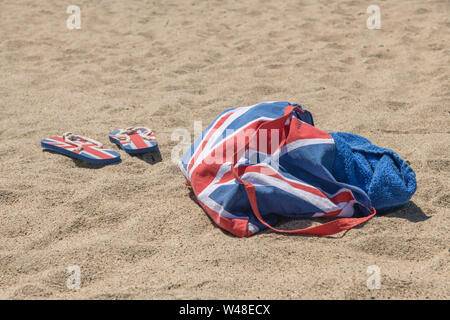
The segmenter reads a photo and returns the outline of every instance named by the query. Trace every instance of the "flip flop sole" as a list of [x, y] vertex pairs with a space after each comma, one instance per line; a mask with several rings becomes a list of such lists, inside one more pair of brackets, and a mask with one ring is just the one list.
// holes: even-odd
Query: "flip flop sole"
[[62, 137], [53, 137], [41, 140], [41, 147], [45, 149], [51, 150], [64, 155], [93, 164], [104, 165], [119, 162], [121, 161], [120, 154], [112, 150], [104, 149], [92, 146], [88, 144], [80, 151], [78, 151], [76, 147], [66, 143], [62, 141]]
[[156, 150], [158, 148], [158, 144], [156, 140], [150, 140], [144, 139], [138, 134], [130, 135], [131, 140], [127, 143], [116, 138], [115, 139], [115, 135], [119, 133], [120, 130], [116, 130], [109, 133], [109, 140], [117, 145], [129, 154], [138, 154], [145, 153]]

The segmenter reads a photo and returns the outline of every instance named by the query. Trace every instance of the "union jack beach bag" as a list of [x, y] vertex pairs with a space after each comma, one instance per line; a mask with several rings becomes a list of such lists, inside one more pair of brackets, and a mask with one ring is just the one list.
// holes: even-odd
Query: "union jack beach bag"
[[[239, 237], [248, 237], [266, 228], [285, 233], [323, 236], [330, 235], [349, 229], [366, 221], [375, 215], [375, 211], [367, 194], [358, 187], [337, 181], [332, 173], [333, 162], [335, 157], [335, 144], [331, 135], [314, 127], [311, 114], [298, 105], [287, 102], [264, 102], [253, 106], [228, 109], [218, 116], [186, 152], [180, 162], [180, 168], [192, 189], [199, 203], [215, 223], [224, 229]], [[296, 218], [335, 217], [339, 218], [322, 224], [304, 229], [282, 231], [274, 227], [280, 216]]]

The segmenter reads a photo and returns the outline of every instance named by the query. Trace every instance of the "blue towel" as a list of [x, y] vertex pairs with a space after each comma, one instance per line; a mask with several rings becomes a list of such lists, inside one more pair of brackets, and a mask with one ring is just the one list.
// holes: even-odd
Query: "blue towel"
[[360, 136], [348, 133], [338, 132], [336, 133], [330, 133], [335, 141], [336, 149], [336, 155], [333, 170], [334, 177], [340, 182], [356, 186], [360, 188], [366, 192], [378, 213], [382, 213], [406, 204], [410, 199], [416, 190], [417, 186], [414, 172], [410, 166], [392, 150], [379, 147], [374, 145], [368, 140]]

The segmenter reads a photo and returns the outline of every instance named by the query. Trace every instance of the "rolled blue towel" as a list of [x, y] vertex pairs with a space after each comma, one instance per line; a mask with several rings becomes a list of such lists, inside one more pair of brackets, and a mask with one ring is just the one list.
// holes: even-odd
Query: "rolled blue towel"
[[330, 133], [335, 142], [336, 150], [336, 155], [333, 170], [333, 174], [336, 179], [341, 182], [357, 186], [366, 192], [378, 213], [382, 213], [406, 204], [409, 201], [416, 190], [417, 185], [414, 171], [397, 153], [389, 149], [382, 148], [372, 144], [370, 141], [360, 136], [348, 133], [338, 132], [336, 133]]

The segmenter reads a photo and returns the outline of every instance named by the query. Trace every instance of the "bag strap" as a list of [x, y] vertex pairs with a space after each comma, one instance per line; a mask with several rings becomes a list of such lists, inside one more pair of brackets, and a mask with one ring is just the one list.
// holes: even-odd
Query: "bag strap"
[[[292, 230], [280, 230], [273, 227], [265, 221], [261, 215], [257, 204], [255, 186], [249, 182], [243, 180], [236, 171], [235, 167], [236, 163], [231, 168], [231, 169], [235, 178], [244, 186], [254, 214], [261, 223], [272, 230], [282, 233], [291, 234], [313, 235], [318, 236], [328, 236], [350, 229], [371, 219], [376, 213], [375, 207], [370, 208], [371, 212], [369, 216], [357, 218], [341, 218], [316, 226], [302, 229]], [[284, 116], [283, 116], [275, 120], [283, 119], [283, 121], [289, 117], [293, 110], [301, 108], [294, 106], [288, 106], [285, 111]], [[256, 131], [262, 127], [261, 124], [256, 130]]]
[[342, 218], [325, 223], [321, 225], [316, 226], [302, 229], [292, 230], [282, 230], [275, 228], [270, 225], [263, 219], [261, 215], [257, 204], [255, 188], [251, 183], [242, 180], [235, 172], [235, 168], [232, 167], [233, 172], [237, 180], [244, 185], [245, 189], [251, 205], [253, 212], [257, 218], [262, 224], [271, 229], [277, 232], [289, 234], [299, 234], [306, 235], [325, 236], [332, 235], [352, 228], [367, 221], [373, 217], [376, 213], [375, 208], [371, 208], [372, 213], [368, 216], [359, 218]]

